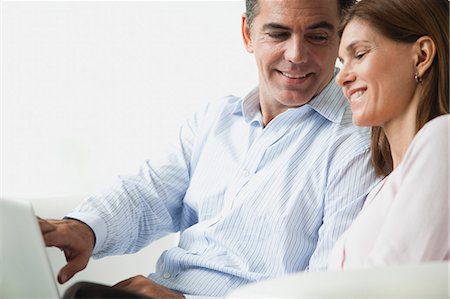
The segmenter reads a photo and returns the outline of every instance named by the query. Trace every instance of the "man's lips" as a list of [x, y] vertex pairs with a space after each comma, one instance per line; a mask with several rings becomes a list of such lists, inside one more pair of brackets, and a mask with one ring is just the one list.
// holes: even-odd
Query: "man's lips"
[[286, 72], [280, 71], [281, 74], [286, 77], [292, 79], [301, 79], [306, 77], [308, 75], [306, 74], [298, 74]]
[[278, 73], [284, 77], [288, 79], [295, 80], [301, 80], [306, 78], [312, 74], [313, 73], [302, 73], [296, 72], [282, 71], [278, 70]]

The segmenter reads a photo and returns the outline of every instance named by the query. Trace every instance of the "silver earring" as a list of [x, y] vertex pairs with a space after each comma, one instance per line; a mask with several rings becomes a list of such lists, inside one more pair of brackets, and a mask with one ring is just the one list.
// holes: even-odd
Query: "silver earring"
[[421, 83], [423, 80], [419, 75], [417, 72], [414, 77], [414, 78], [417, 83]]

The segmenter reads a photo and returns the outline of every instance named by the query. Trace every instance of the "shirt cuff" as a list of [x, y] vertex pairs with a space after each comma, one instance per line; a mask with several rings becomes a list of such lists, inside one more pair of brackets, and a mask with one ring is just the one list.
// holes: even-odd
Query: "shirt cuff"
[[79, 212], [72, 212], [64, 216], [64, 218], [72, 218], [80, 221], [86, 224], [91, 228], [94, 233], [95, 237], [95, 245], [93, 251], [94, 256], [103, 246], [105, 242], [107, 234], [107, 226], [103, 219], [96, 215], [87, 213]]

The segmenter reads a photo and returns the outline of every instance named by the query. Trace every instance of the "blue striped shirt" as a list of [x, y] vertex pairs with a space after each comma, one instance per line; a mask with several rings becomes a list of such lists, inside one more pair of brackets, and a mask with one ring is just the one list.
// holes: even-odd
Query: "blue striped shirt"
[[243, 284], [308, 269], [312, 271], [325, 269], [329, 252], [336, 240], [352, 221], [359, 211], [368, 192], [377, 181], [370, 163], [369, 150], [369, 130], [352, 126], [350, 106], [333, 80], [323, 91], [306, 105], [285, 111], [263, 128], [257, 88], [243, 98], [231, 96], [209, 103], [204, 110], [196, 114], [183, 125], [173, 146], [163, 157], [146, 161], [137, 176], [121, 177], [112, 190], [89, 198], [68, 216], [82, 220], [93, 228], [96, 235], [94, 257], [135, 252], [157, 239], [171, 232], [180, 232], [179, 245], [164, 252], [158, 261], [156, 272], [148, 277], [160, 284], [183, 293], [189, 298], [200, 296], [224, 296], [231, 290]]

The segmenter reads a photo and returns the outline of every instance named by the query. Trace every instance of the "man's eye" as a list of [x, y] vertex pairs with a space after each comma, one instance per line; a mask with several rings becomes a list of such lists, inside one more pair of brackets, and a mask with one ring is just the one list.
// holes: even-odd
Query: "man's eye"
[[323, 35], [323, 34], [321, 35], [312, 35], [308, 36], [308, 39], [313, 42], [316, 43], [323, 43], [327, 42], [328, 38], [328, 35]]
[[271, 38], [278, 39], [283, 39], [288, 37], [289, 35], [289, 33], [285, 32], [270, 32], [266, 34]]

